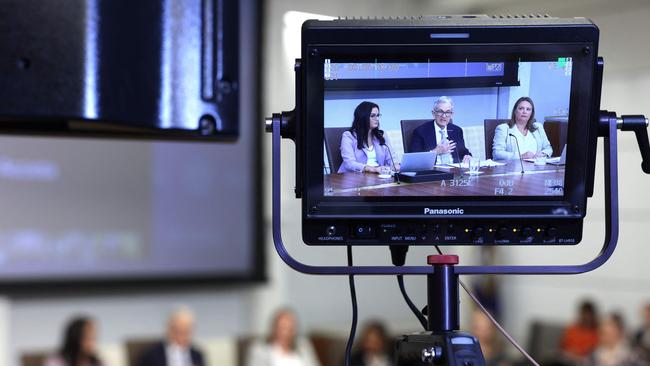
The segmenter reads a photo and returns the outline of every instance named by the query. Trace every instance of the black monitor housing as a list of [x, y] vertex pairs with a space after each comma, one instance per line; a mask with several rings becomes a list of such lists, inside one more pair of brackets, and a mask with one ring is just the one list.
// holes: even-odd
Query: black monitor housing
[[[296, 196], [302, 197], [303, 241], [313, 245], [486, 245], [573, 245], [580, 242], [588, 197], [592, 192], [598, 125], [602, 71], [597, 58], [599, 30], [591, 21], [583, 18], [562, 19], [546, 17], [501, 18], [484, 16], [443, 16], [400, 19], [342, 19], [331, 21], [306, 21], [302, 29], [302, 59], [297, 62], [295, 128], [287, 124], [282, 136], [294, 138], [297, 146]], [[518, 167], [494, 175], [502, 178], [473, 177], [455, 172], [453, 178], [425, 184], [437, 185], [430, 193], [411, 189], [403, 182], [384, 181], [368, 189], [359, 182], [338, 189], [330, 187], [330, 178], [342, 177], [331, 170], [324, 149], [324, 130], [333, 125], [350, 128], [354, 108], [360, 100], [376, 101], [385, 117], [387, 108], [381, 105], [408, 103], [412, 95], [434, 101], [435, 97], [452, 92], [460, 98], [483, 89], [501, 99], [509, 98], [510, 104], [501, 101], [485, 110], [478, 106], [472, 112], [479, 115], [485, 111], [485, 119], [509, 116], [513, 100], [520, 96], [528, 96], [520, 84], [533, 82], [523, 79], [519, 70], [546, 67], [566, 72], [567, 109], [562, 112], [566, 126], [566, 165], [553, 171], [557, 179], [537, 180], [537, 190], [516, 190], [541, 173], [530, 163], [523, 163], [527, 171], [521, 174]], [[345, 115], [334, 103], [347, 102], [349, 119], [332, 122], [330, 117]], [[544, 92], [550, 94], [557, 92], [551, 86]], [[465, 65], [464, 71], [453, 71], [459, 65]], [[366, 173], [345, 172], [358, 177]], [[499, 75], [488, 74], [496, 69]], [[393, 141], [393, 151], [398, 142]]]
[[4, 2], [0, 14], [0, 72], [3, 76], [0, 91], [0, 133], [79, 136], [127, 137], [192, 140], [235, 140], [239, 135], [240, 62], [246, 62], [240, 58], [240, 33], [258, 32], [257, 25], [240, 26], [240, 13], [250, 17], [250, 6], [236, 1], [215, 0], [178, 4], [168, 1], [126, 1], [74, 0], [63, 2], [9, 0]]

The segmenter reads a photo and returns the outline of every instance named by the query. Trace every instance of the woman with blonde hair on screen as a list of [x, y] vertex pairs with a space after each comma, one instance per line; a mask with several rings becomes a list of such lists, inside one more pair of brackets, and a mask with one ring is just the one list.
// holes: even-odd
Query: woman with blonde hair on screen
[[542, 124], [535, 121], [535, 109], [533, 101], [530, 97], [521, 97], [515, 102], [512, 112], [510, 121], [497, 126], [495, 131], [492, 150], [494, 159], [499, 160], [526, 159], [531, 159], [543, 157], [551, 157], [553, 150]]

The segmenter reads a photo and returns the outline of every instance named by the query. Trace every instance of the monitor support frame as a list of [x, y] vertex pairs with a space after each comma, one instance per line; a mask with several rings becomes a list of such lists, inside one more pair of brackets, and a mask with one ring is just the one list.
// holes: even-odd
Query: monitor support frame
[[[616, 248], [619, 232], [618, 181], [617, 128], [624, 126], [614, 112], [601, 111], [599, 117], [599, 136], [604, 138], [604, 145], [605, 149], [604, 160], [605, 172], [604, 176], [605, 190], [605, 237], [603, 245], [598, 255], [590, 261], [582, 264], [564, 265], [496, 265], [492, 266], [476, 265], [455, 266], [455, 273], [459, 275], [509, 274], [535, 275], [550, 274], [564, 275], [585, 273], [593, 270], [603, 265], [611, 256]], [[274, 246], [277, 252], [286, 264], [295, 270], [307, 274], [326, 275], [424, 275], [433, 273], [433, 266], [329, 266], [305, 264], [295, 259], [286, 249], [281, 232], [281, 128], [289, 128], [295, 121], [293, 112], [274, 114], [272, 118], [266, 119], [267, 131], [272, 131], [272, 225]]]

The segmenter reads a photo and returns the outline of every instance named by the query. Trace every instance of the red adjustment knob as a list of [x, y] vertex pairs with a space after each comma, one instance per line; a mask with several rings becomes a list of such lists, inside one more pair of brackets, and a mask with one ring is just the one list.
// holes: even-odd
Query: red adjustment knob
[[429, 255], [427, 258], [427, 263], [430, 265], [455, 265], [459, 263], [459, 257], [456, 255]]

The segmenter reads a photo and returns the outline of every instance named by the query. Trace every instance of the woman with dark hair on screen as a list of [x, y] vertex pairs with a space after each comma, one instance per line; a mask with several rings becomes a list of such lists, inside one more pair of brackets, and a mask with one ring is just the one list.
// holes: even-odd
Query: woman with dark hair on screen
[[379, 129], [379, 120], [381, 116], [378, 105], [372, 102], [364, 101], [355, 108], [354, 117], [351, 128], [343, 133], [340, 148], [343, 161], [337, 173], [354, 172], [360, 172], [381, 173], [381, 167], [387, 167], [391, 169], [399, 169], [396, 162], [391, 159], [392, 153], [392, 148], [388, 140], [383, 131]]
[[496, 160], [506, 160], [519, 159], [519, 155], [523, 159], [531, 159], [541, 157], [550, 157], [554, 151], [547, 137], [542, 124], [535, 121], [535, 110], [533, 100], [529, 97], [521, 97], [516, 102], [513, 107], [510, 121], [496, 127], [493, 141], [493, 158]]
[[102, 364], [97, 355], [96, 348], [96, 327], [94, 321], [88, 317], [80, 316], [71, 320], [66, 327], [63, 342], [58, 353], [47, 358], [44, 364], [46, 366], [101, 366]]

